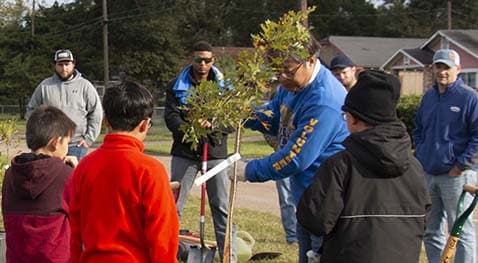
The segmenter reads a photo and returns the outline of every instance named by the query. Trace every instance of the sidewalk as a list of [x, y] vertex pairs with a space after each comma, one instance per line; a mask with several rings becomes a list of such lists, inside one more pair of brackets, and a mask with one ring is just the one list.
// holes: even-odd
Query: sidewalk
[[[270, 181], [263, 183], [259, 183], [239, 182], [236, 197], [235, 207], [246, 208], [263, 212], [268, 212], [277, 216], [280, 216], [280, 211], [279, 204], [275, 182]], [[170, 166], [171, 156], [154, 156], [165, 165], [170, 174]], [[193, 185], [191, 192], [192, 195], [200, 197], [200, 187]], [[239, 172], [243, 172], [244, 168], [244, 163], [239, 160]]]

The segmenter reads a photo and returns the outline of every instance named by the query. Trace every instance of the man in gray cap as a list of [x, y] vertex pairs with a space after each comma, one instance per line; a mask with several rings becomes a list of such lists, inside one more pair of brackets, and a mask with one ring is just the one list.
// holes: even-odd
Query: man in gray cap
[[101, 125], [103, 113], [100, 98], [95, 88], [87, 79], [83, 78], [80, 72], [75, 69], [75, 60], [71, 51], [67, 49], [61, 49], [56, 51], [54, 56], [55, 74], [41, 82], [35, 90], [27, 106], [27, 119], [35, 108], [42, 104], [54, 106], [60, 109], [71, 119], [76, 123], [76, 130], [74, 135], [71, 139], [67, 155], [74, 156], [79, 160], [86, 155], [87, 149], [91, 146], [98, 136], [101, 130]]
[[356, 66], [348, 56], [342, 55], [338, 55], [332, 59], [330, 64], [330, 68], [335, 77], [341, 82], [348, 91], [356, 84], [357, 80], [356, 75], [357, 71]]
[[[464, 184], [476, 184], [476, 168], [478, 153], [478, 95], [473, 89], [466, 85], [458, 75], [461, 71], [459, 54], [455, 51], [450, 49], [443, 49], [436, 51], [433, 60], [433, 71], [436, 83], [424, 95], [416, 115], [416, 128], [414, 133], [416, 148], [415, 155], [424, 168], [427, 184], [432, 200], [432, 204], [424, 239], [427, 256], [430, 263], [439, 262], [441, 254], [445, 246], [447, 233], [444, 227], [446, 222], [450, 232], [457, 215], [457, 204]], [[472, 219], [471, 215], [463, 227], [454, 262], [475, 262], [476, 248], [475, 232]], [[465, 206], [469, 204], [472, 198], [467, 198]]]

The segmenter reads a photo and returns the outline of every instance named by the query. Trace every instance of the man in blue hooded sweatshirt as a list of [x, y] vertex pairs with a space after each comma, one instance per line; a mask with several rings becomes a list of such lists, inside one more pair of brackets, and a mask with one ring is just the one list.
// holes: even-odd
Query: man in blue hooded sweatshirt
[[[445, 246], [446, 240], [445, 222], [450, 231], [456, 218], [458, 200], [464, 184], [476, 184], [476, 176], [475, 167], [477, 162], [478, 138], [478, 94], [463, 82], [459, 76], [460, 70], [460, 57], [456, 51], [449, 49], [443, 49], [436, 51], [433, 60], [433, 71], [435, 79], [435, 84], [423, 97], [416, 116], [416, 129], [414, 133], [416, 148], [415, 154], [425, 170], [425, 176], [432, 201], [431, 209], [424, 238], [425, 246], [429, 262], [434, 263], [439, 262], [441, 254]], [[476, 248], [475, 232], [471, 215], [464, 225], [457, 247], [455, 262], [475, 262]]]
[[[298, 54], [291, 53], [288, 57], [283, 58], [282, 69], [278, 74], [280, 86], [276, 94], [270, 103], [257, 108], [254, 113], [257, 117], [245, 123], [245, 127], [278, 137], [278, 150], [269, 156], [248, 162], [245, 171], [245, 175], [238, 175], [238, 180], [246, 180], [252, 182], [264, 182], [270, 180], [280, 180], [289, 176], [294, 199], [296, 205], [302, 194], [310, 183], [315, 172], [326, 158], [343, 149], [342, 141], [349, 135], [341, 108], [345, 100], [346, 90], [327, 68], [321, 64], [317, 56], [320, 45], [311, 35], [310, 38], [296, 46], [303, 46], [309, 56], [303, 60]], [[306, 253], [310, 250], [317, 253], [321, 245], [321, 238], [312, 234], [297, 223], [297, 236], [299, 243], [299, 263], [307, 263]]]

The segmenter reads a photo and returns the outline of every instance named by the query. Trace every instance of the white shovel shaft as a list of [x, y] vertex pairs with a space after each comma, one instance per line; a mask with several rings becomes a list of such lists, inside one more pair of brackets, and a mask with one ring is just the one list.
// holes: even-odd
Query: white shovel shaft
[[201, 185], [221, 171], [223, 170], [237, 161], [240, 160], [241, 157], [239, 153], [235, 153], [225, 160], [221, 162], [208, 171], [204, 174], [195, 179], [194, 183], [197, 186]]

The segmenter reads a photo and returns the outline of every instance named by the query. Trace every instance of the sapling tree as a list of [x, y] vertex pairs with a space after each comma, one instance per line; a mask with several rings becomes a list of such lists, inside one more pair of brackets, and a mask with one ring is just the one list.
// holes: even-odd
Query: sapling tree
[[[252, 36], [253, 51], [248, 53], [244, 52], [238, 57], [235, 70], [228, 72], [218, 82], [204, 81], [190, 91], [184, 107], [188, 110], [187, 119], [189, 123], [179, 128], [185, 133], [183, 141], [190, 142], [193, 148], [197, 148], [202, 138], [214, 132], [220, 135], [220, 131], [226, 127], [236, 127], [235, 152], [239, 152], [240, 140], [240, 132], [245, 121], [254, 117], [252, 114], [254, 107], [259, 105], [264, 97], [270, 90], [272, 77], [282, 72], [283, 63], [290, 58], [301, 61], [306, 59], [311, 55], [306, 48], [311, 36], [308, 29], [302, 25], [302, 20], [316, 8], [309, 8], [305, 13], [290, 11], [285, 14], [276, 22], [268, 20], [261, 24], [261, 32]], [[234, 163], [233, 175], [229, 193], [229, 203], [224, 250], [223, 263], [229, 263], [231, 259], [231, 234], [234, 203], [237, 186], [237, 163]], [[211, 128], [205, 128], [200, 125], [204, 120], [208, 120], [211, 124]]]
[[[183, 141], [191, 143], [195, 150], [201, 139], [211, 133], [220, 131], [225, 127], [234, 127], [241, 130], [243, 122], [252, 117], [251, 113], [254, 107], [261, 104], [266, 94], [270, 92], [272, 78], [281, 72], [283, 61], [290, 57], [300, 60], [304, 60], [310, 55], [304, 45], [310, 38], [309, 29], [303, 26], [301, 21], [311, 12], [316, 9], [312, 6], [305, 13], [292, 11], [287, 12], [276, 22], [268, 20], [261, 24], [261, 32], [252, 36], [253, 52], [242, 52], [237, 60], [235, 69], [225, 74], [220, 82], [204, 81], [194, 88], [189, 90], [186, 108], [188, 112], [188, 124], [179, 128], [185, 133]], [[205, 128], [201, 126], [201, 120], [208, 120], [211, 124], [212, 128]]]

